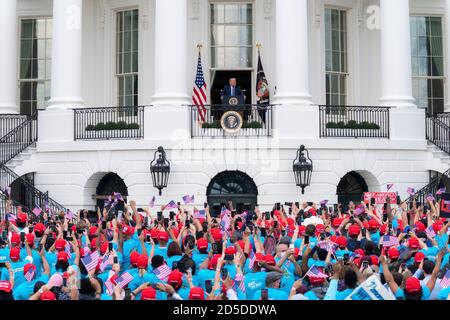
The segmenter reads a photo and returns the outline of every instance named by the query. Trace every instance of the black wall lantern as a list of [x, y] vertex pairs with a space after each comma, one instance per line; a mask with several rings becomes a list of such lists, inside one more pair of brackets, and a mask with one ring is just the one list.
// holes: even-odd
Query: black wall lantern
[[[313, 163], [309, 156], [309, 151], [302, 144], [297, 151], [297, 155], [293, 162], [293, 170], [295, 178], [296, 185], [302, 188], [302, 194], [304, 194], [304, 189], [310, 184], [311, 176], [313, 169]], [[305, 150], [307, 154], [307, 158], [303, 155]]]
[[[154, 158], [150, 165], [150, 171], [152, 175], [153, 184], [155, 188], [159, 189], [159, 195], [161, 196], [163, 188], [167, 187], [168, 179], [170, 172], [170, 162], [166, 158], [166, 154], [164, 149], [161, 145], [155, 152]], [[159, 153], [158, 158], [156, 157]]]

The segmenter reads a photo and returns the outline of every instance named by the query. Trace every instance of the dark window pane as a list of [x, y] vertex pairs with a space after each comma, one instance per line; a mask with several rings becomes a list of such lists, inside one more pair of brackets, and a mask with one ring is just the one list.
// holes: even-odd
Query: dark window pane
[[439, 79], [436, 79], [432, 80], [432, 97], [435, 98], [443, 98], [444, 96], [443, 80]]
[[20, 100], [27, 101], [32, 100], [32, 89], [31, 82], [21, 82], [20, 85]]
[[21, 48], [20, 57], [22, 58], [31, 59], [32, 57], [32, 52], [33, 40], [29, 39], [27, 40], [21, 40]]
[[33, 34], [35, 26], [35, 20], [33, 19], [25, 19], [21, 21], [21, 38], [24, 39], [28, 39], [33, 38]]
[[132, 26], [132, 11], [125, 11], [124, 14], [124, 26], [123, 31], [127, 31], [131, 30]]

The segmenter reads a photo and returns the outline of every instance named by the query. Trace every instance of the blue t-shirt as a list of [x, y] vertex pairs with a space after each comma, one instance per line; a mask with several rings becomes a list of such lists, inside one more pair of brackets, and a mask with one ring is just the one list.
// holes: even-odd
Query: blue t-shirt
[[[279, 289], [271, 288], [267, 288], [268, 292], [268, 299], [271, 300], [288, 300], [288, 294], [284, 291]], [[260, 300], [261, 298], [261, 290], [257, 290], [253, 296], [252, 300]]]
[[[430, 291], [427, 286], [423, 286], [423, 285], [421, 286], [422, 290], [422, 296], [421, 300], [428, 300], [430, 296]], [[398, 289], [395, 295], [395, 298], [400, 299], [405, 299], [405, 294], [403, 289], [399, 288]]]
[[28, 300], [29, 298], [33, 293], [34, 287], [36, 283], [36, 282], [41, 281], [45, 283], [46, 283], [50, 280], [49, 279], [48, 275], [44, 274], [43, 273], [40, 277], [35, 280], [30, 281], [26, 281], [20, 285], [20, 286], [13, 290], [13, 293], [15, 300]]
[[195, 285], [202, 288], [205, 290], [206, 290], [205, 285], [205, 281], [207, 280], [211, 280], [214, 284], [214, 279], [216, 271], [214, 270], [204, 269], [202, 269], [198, 271], [197, 276], [197, 280], [198, 281], [194, 282], [194, 278], [192, 282], [197, 284]]
[[[10, 264], [14, 274], [14, 290], [23, 283], [27, 281], [26, 280], [24, 274], [24, 266], [28, 263], [23, 261], [20, 261], [16, 262], [10, 262]], [[8, 281], [9, 279], [9, 272], [8, 274]]]
[[336, 295], [336, 300], [344, 300], [355, 290], [353, 289], [348, 288], [342, 291], [337, 292]]
[[254, 272], [256, 273], [251, 273], [246, 275], [244, 280], [246, 292], [246, 299], [252, 299], [257, 291], [259, 291], [264, 288], [265, 288], [266, 272]]

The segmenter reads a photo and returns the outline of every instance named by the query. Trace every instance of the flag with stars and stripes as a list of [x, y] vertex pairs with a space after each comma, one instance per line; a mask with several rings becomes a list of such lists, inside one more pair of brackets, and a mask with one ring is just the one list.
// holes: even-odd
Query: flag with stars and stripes
[[244, 275], [242, 274], [236, 274], [235, 281], [233, 287], [233, 288], [236, 292], [238, 288], [240, 291], [245, 293], [246, 289], [245, 291]]
[[202, 219], [206, 218], [206, 214], [205, 210], [194, 210], [194, 218], [197, 219]]
[[105, 253], [101, 259], [99, 269], [103, 272], [108, 265], [110, 265], [110, 258], [109, 260], [110, 255], [107, 253]]
[[306, 276], [312, 277], [315, 278], [328, 278], [328, 276], [320, 270], [317, 266], [313, 265], [307, 272], [305, 275]]
[[133, 280], [134, 278], [130, 273], [126, 272], [122, 274], [122, 275], [115, 279], [116, 285], [117, 286], [121, 288], [123, 288]]
[[253, 268], [254, 264], [256, 261], [256, 256], [253, 250], [252, 249], [249, 255], [249, 269], [252, 269]]
[[155, 203], [155, 198], [156, 200], [155, 196], [153, 196], [149, 203], [149, 207], [152, 208], [154, 207]]
[[395, 185], [393, 183], [389, 183], [386, 185], [387, 191], [388, 191]]
[[81, 258], [83, 264], [88, 272], [96, 268], [98, 263], [98, 259], [100, 258], [98, 251], [94, 251], [94, 252], [90, 254], [85, 256], [86, 257]]
[[174, 209], [178, 207], [176, 203], [174, 203], [176, 202], [172, 200], [166, 205], [165, 209]]
[[440, 282], [441, 283], [439, 283], [441, 287], [445, 289], [445, 288], [449, 287], [450, 283], [450, 270], [447, 270], [443, 278]]
[[199, 51], [197, 69], [196, 74], [196, 78], [194, 82], [192, 99], [193, 103], [197, 108], [198, 112], [198, 120], [203, 123], [205, 121], [206, 111], [205, 105], [207, 101], [207, 88], [203, 73], [202, 66], [201, 55]]
[[229, 215], [225, 213], [221, 219], [220, 226], [222, 231], [225, 232], [230, 228], [231, 220]]
[[33, 280], [35, 273], [35, 272], [34, 268], [29, 268], [27, 272], [26, 272], [24, 276], [26, 280], [30, 282], [31, 281]]
[[183, 202], [186, 204], [194, 203], [194, 195], [190, 196], [191, 195], [186, 195], [182, 197]]
[[442, 195], [442, 193], [446, 192], [446, 188], [445, 187], [438, 189], [438, 191], [436, 193], [436, 195]]
[[415, 189], [411, 187], [408, 187], [406, 192], [411, 196], [413, 196], [415, 192]]
[[42, 211], [42, 209], [38, 207], [35, 207], [32, 211], [32, 213], [36, 215], [38, 218], [39, 216]]
[[432, 238], [436, 236], [436, 234], [433, 228], [433, 226], [429, 226], [425, 231], [428, 237]]
[[318, 247], [323, 249], [329, 252], [334, 253], [336, 248], [337, 248], [338, 244], [337, 244], [333, 242], [328, 240], [323, 240], [325, 241], [319, 241], [317, 244]]
[[398, 239], [397, 237], [392, 236], [388, 235], [384, 235], [382, 239], [382, 243], [383, 247], [388, 247], [397, 246], [399, 244]]
[[168, 277], [169, 275], [172, 271], [167, 265], [165, 263], [153, 270], [154, 274], [159, 278], [157, 279], [163, 280], [165, 281]]

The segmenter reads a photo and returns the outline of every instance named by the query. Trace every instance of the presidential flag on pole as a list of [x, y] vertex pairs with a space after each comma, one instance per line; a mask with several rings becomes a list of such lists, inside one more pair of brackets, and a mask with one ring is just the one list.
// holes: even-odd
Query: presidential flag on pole
[[305, 275], [306, 276], [317, 278], [327, 278], [328, 276], [324, 273], [320, 271], [317, 267], [318, 266], [313, 265], [307, 272]]
[[98, 251], [94, 251], [94, 252], [90, 254], [85, 256], [86, 257], [81, 258], [83, 264], [88, 272], [96, 268], [97, 264], [98, 264], [98, 260], [100, 257]]
[[265, 107], [270, 103], [270, 92], [268, 82], [266, 78], [261, 59], [260, 53], [260, 49], [258, 47], [258, 64], [257, 68], [256, 89], [256, 100], [259, 108], [258, 111], [259, 114], [263, 123], [266, 123], [266, 111]]
[[158, 279], [165, 281], [168, 277], [169, 275], [172, 271], [165, 263], [153, 270], [154, 274], [158, 277]]
[[198, 119], [201, 123], [205, 122], [206, 112], [205, 104], [207, 103], [207, 86], [204, 77], [202, 67], [200, 47], [201, 47], [199, 44], [198, 49], [199, 47], [198, 61], [195, 82], [194, 80], [192, 100], [193, 104], [197, 107], [198, 113]]

